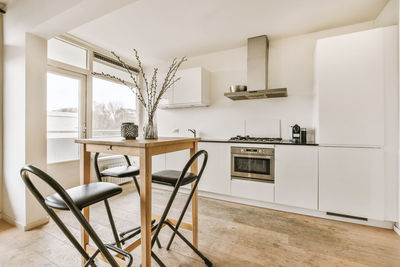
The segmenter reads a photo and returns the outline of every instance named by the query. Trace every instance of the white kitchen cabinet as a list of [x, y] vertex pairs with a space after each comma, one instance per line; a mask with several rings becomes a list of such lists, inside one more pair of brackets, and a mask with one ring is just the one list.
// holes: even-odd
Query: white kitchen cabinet
[[359, 148], [319, 147], [319, 209], [323, 211], [355, 216], [379, 220], [384, 220], [384, 175], [383, 150], [374, 148]]
[[[199, 184], [199, 190], [213, 193], [230, 194], [230, 145], [225, 143], [216, 143], [198, 142], [198, 150], [205, 149], [208, 153], [208, 161], [205, 169]], [[165, 154], [165, 165], [166, 169], [178, 170], [181, 171], [184, 167], [190, 157], [190, 150], [184, 150]], [[198, 168], [200, 169], [204, 158], [201, 156], [198, 163]], [[190, 184], [183, 187], [186, 188], [190, 188]]]
[[190, 154], [189, 150], [180, 150], [182, 151], [178, 151], [170, 153], [165, 154], [166, 156], [166, 169], [177, 170], [182, 170], [189, 159], [190, 158]]
[[388, 85], [385, 81], [385, 73], [393, 69], [392, 59], [397, 51], [392, 46], [397, 27], [386, 27], [317, 40], [315, 59], [315, 82], [317, 98], [318, 117], [317, 124], [317, 142], [321, 145], [366, 146], [384, 146], [384, 136], [385, 106], [384, 102], [385, 90]]
[[318, 209], [318, 147], [314, 146], [303, 146], [277, 145], [275, 148], [275, 202], [286, 205], [310, 209]]
[[[199, 150], [203, 149], [208, 152], [208, 161], [200, 182], [199, 186], [199, 190], [208, 192], [224, 194], [230, 194], [230, 187], [231, 183], [230, 174], [230, 145], [225, 143], [214, 143], [200, 142], [198, 146]], [[199, 168], [201, 167], [201, 163], [199, 163]]]
[[269, 202], [274, 202], [274, 183], [269, 183], [256, 181], [242, 180], [235, 179], [231, 181], [231, 195], [234, 196], [254, 200]]
[[155, 172], [161, 171], [166, 169], [166, 154], [161, 154], [152, 157], [152, 171]]
[[[160, 103], [160, 108], [180, 108], [185, 107], [204, 106], [208, 106], [210, 103], [210, 75], [208, 71], [201, 67], [192, 68], [186, 69], [181, 70], [176, 73], [176, 77], [181, 77], [181, 79], [170, 88], [167, 92], [168, 92]], [[163, 75], [160, 76], [164, 77]]]

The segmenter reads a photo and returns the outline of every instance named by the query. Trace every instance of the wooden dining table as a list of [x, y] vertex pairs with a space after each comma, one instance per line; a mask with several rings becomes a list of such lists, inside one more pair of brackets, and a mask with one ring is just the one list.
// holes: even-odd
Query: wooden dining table
[[[106, 138], [78, 139], [74, 141], [80, 144], [80, 184], [86, 184], [90, 183], [90, 175], [91, 153], [97, 152], [107, 154], [135, 156], [139, 157], [140, 165], [140, 210], [141, 232], [141, 238], [132, 243], [127, 245], [124, 249], [130, 252], [141, 244], [142, 262], [143, 267], [151, 266], [151, 235], [152, 237], [151, 224], [152, 218], [157, 218], [159, 215], [152, 215], [152, 156], [188, 149], [190, 150], [190, 156], [194, 155], [197, 151], [199, 138], [161, 137], [157, 139], [148, 139], [126, 140], [122, 138]], [[183, 224], [182, 227], [191, 230], [193, 235], [193, 244], [197, 249], [198, 245], [198, 195], [196, 191], [192, 199], [192, 222]], [[83, 228], [81, 231], [81, 243], [84, 249], [91, 255], [96, 249], [89, 244], [89, 237]], [[192, 166], [190, 171], [193, 173], [198, 173], [198, 165], [196, 161]], [[82, 211], [86, 219], [89, 221], [89, 206]], [[116, 257], [117, 262], [122, 266], [126, 264], [120, 258]], [[175, 223], [175, 220], [169, 219], [170, 223]]]

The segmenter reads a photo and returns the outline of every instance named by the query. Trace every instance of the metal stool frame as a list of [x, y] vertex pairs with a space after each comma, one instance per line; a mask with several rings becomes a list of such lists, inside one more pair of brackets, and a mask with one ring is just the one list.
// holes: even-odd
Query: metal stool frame
[[[46, 173], [34, 166], [30, 165], [25, 165], [20, 171], [21, 177], [26, 186], [38, 201], [40, 205], [44, 208], [49, 215], [87, 262], [84, 266], [96, 266], [94, 259], [100, 251], [102, 254], [113, 267], [117, 267], [118, 265], [116, 261], [109, 251], [109, 249], [124, 256], [128, 259], [127, 266], [132, 266], [132, 258], [131, 254], [111, 244], [104, 244], [86, 219], [80, 210], [62, 186]], [[49, 207], [45, 202], [45, 198], [34, 185], [29, 177], [28, 173], [32, 173], [43, 181], [59, 195], [72, 213], [94, 242], [98, 249], [92, 256], [89, 256], [81, 245], [76, 239], [59, 217], [52, 208]]]
[[[128, 240], [134, 237], [140, 233], [140, 226], [123, 232], [118, 235], [118, 232], [115, 225], [110, 206], [108, 201], [107, 198], [104, 202], [106, 209], [107, 214], [109, 219], [116, 245], [120, 248], [121, 248], [121, 244], [123, 244]], [[100, 169], [98, 163], [98, 158], [100, 153], [95, 153], [94, 160], [94, 167], [98, 181], [102, 183], [102, 177], [106, 177], [101, 174]], [[140, 197], [140, 187], [138, 182], [136, 176], [132, 176], [136, 188], [139, 195]], [[127, 165], [128, 166], [132, 166], [129, 158], [127, 155], [123, 155], [126, 161]], [[157, 238], [157, 244], [160, 249], [161, 245], [158, 239]], [[133, 233], [130, 235], [125, 237], [124, 236], [129, 233]], [[156, 223], [153, 219], [152, 224]]]
[[[197, 248], [193, 246], [191, 242], [184, 237], [178, 230], [185, 214], [195, 192], [198, 186], [199, 182], [207, 163], [208, 158], [208, 154], [205, 150], [201, 150], [194, 154], [186, 164], [182, 171], [180, 176], [176, 183], [169, 200], [159, 222], [154, 226], [152, 230], [156, 229], [152, 238], [151, 247], [153, 247], [164, 224], [171, 228], [173, 232], [167, 247], [168, 251], [174, 239], [175, 235], [178, 235], [199, 257], [203, 259], [207, 266], [212, 266], [212, 264]], [[166, 220], [168, 214], [175, 199], [179, 189], [182, 185], [184, 178], [187, 173], [189, 169], [194, 163], [202, 154], [203, 156], [203, 162], [200, 171], [197, 176], [180, 216], [177, 222], [176, 226], [174, 226]], [[157, 259], [156, 255], [152, 253], [153, 257]], [[160, 259], [157, 260], [161, 261]]]

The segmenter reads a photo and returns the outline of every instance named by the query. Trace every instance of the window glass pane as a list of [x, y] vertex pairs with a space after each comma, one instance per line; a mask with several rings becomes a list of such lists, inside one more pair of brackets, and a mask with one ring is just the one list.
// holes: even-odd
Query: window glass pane
[[123, 122], [137, 122], [136, 101], [136, 96], [131, 90], [131, 89], [123, 85], [99, 78], [93, 78], [93, 95], [92, 93], [93, 102], [92, 133], [93, 137], [106, 136], [120, 136], [120, 127]]
[[53, 162], [71, 160], [75, 160], [79, 158], [79, 149], [78, 145], [74, 143], [74, 140], [79, 137], [79, 118], [78, 114], [79, 110], [79, 97], [81, 85], [81, 81], [78, 79], [52, 73], [48, 73], [47, 76], [47, 162]]
[[53, 39], [48, 40], [48, 58], [78, 67], [82, 68], [87, 69], [87, 50], [74, 45], [64, 41], [53, 38]]
[[128, 82], [133, 83], [132, 79], [130, 77], [129, 73], [126, 71], [120, 70], [98, 62], [97, 61], [93, 61], [93, 71], [99, 73], [103, 72], [108, 74], [113, 75], [124, 80]]

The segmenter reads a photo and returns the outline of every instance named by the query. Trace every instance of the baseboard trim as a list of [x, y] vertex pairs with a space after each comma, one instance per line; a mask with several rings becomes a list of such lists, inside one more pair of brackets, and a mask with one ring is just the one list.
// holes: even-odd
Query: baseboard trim
[[20, 222], [15, 220], [16, 219], [12, 217], [5, 214], [2, 214], [1, 220], [2, 219], [8, 223], [15, 226], [19, 229], [24, 231], [28, 231], [33, 229], [37, 227], [48, 223], [49, 221], [49, 217], [42, 218], [38, 220], [33, 222], [26, 225]]
[[368, 218], [368, 221], [362, 221], [354, 219], [332, 216], [327, 215], [325, 211], [311, 210], [278, 204], [265, 202], [254, 200], [250, 200], [237, 197], [228, 196], [205, 192], [199, 192], [200, 196], [227, 201], [250, 206], [253, 206], [270, 209], [287, 212], [303, 215], [338, 221], [370, 226], [389, 229], [393, 229], [394, 222], [373, 220]]
[[[389, 229], [394, 229], [394, 222], [388, 221], [381, 221], [370, 219], [368, 221], [364, 221], [348, 218], [327, 215], [325, 211], [312, 210], [279, 204], [247, 199], [239, 197], [214, 193], [199, 191], [199, 196], [214, 199], [240, 204], [248, 206], [255, 206], [257, 207], [275, 210], [303, 215], [344, 222], [353, 223], [357, 224]], [[169, 187], [153, 184], [154, 188], [171, 191]], [[178, 192], [184, 193], [188, 193], [190, 189], [186, 188], [181, 188]]]
[[2, 214], [2, 219], [8, 223], [12, 225], [17, 227], [19, 229], [23, 230], [23, 225], [19, 222], [16, 221], [15, 218], [12, 217], [6, 214]]
[[23, 230], [26, 231], [28, 231], [45, 224], [49, 223], [49, 217], [47, 216], [44, 218], [42, 218], [33, 222], [30, 223], [24, 226]]
[[400, 234], [400, 227], [399, 229], [396, 223], [393, 225], [393, 228], [394, 232], [398, 234], [399, 236]]

